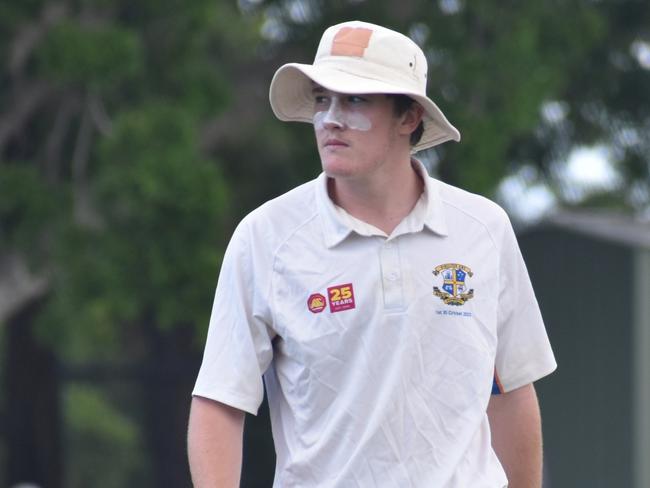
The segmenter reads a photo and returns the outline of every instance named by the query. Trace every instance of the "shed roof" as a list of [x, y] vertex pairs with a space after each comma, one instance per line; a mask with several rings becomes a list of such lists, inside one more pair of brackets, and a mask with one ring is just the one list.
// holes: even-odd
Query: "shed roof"
[[557, 227], [609, 241], [637, 248], [650, 249], [650, 221], [638, 218], [613, 211], [588, 209], [562, 209], [548, 215], [538, 226], [550, 226]]

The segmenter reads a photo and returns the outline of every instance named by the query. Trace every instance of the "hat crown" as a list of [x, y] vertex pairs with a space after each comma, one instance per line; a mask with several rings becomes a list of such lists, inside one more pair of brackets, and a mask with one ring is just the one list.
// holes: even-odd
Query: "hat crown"
[[410, 81], [412, 88], [421, 93], [426, 94], [427, 68], [426, 58], [418, 45], [408, 37], [395, 31], [374, 24], [358, 21], [351, 21], [329, 27], [322, 36], [314, 61], [314, 65], [335, 63], [340, 66], [342, 70], [351, 70], [361, 76], [365, 75], [370, 78], [374, 78], [378, 69], [391, 71], [403, 81]]

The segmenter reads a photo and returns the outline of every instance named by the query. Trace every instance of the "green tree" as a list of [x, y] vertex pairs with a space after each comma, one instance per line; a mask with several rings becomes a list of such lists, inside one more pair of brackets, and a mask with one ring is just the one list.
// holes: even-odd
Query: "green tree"
[[[311, 62], [320, 35], [325, 27], [344, 20], [357, 19], [379, 23], [408, 34], [421, 45], [429, 61], [429, 93], [462, 133], [462, 144], [447, 143], [423, 156], [434, 163], [436, 173], [445, 181], [491, 196], [504, 176], [524, 167], [535, 167], [563, 205], [576, 204], [564, 194], [564, 183], [555, 170], [575, 146], [601, 144], [612, 148], [622, 181], [621, 185], [606, 190], [600, 205], [624, 207], [628, 212], [645, 213], [650, 207], [650, 168], [647, 134], [649, 121], [650, 45], [646, 27], [650, 19], [650, 5], [638, 0], [603, 1], [499, 2], [470, 3], [459, 0], [380, 2], [359, 1], [292, 1], [242, 2], [246, 12], [263, 13], [268, 52], [279, 62], [289, 61]], [[284, 158], [296, 160], [296, 166], [305, 166], [304, 131], [285, 129], [298, 133], [296, 138], [283, 143]], [[546, 108], [555, 108], [555, 116], [548, 117]]]
[[[87, 375], [88, 365], [102, 368], [131, 367], [141, 395], [138, 434], [150, 457], [122, 466], [133, 471], [150, 462], [148, 481], [155, 486], [187, 484], [184, 448], [184, 435], [190, 389], [207, 323], [218, 267], [229, 230], [228, 188], [220, 159], [201, 147], [202, 129], [227, 106], [230, 94], [223, 59], [236, 43], [238, 56], [251, 58], [256, 24], [254, 18], [243, 19], [234, 6], [206, 1], [125, 2], [45, 1], [15, 2], [0, 6], [2, 73], [0, 132], [0, 320], [9, 328], [5, 348], [15, 350], [20, 337], [24, 351], [50, 350], [56, 354], [41, 354], [41, 367], [25, 364], [17, 354], [3, 355], [7, 389], [22, 390], [5, 410], [17, 418], [8, 442], [4, 485], [29, 480], [48, 486], [63, 486], [60, 471], [40, 463], [58, 449], [56, 440], [43, 452], [20, 452], [14, 443], [35, 434], [19, 427], [36, 424], [37, 411], [26, 407], [36, 399], [24, 389], [28, 380], [34, 390], [54, 382], [58, 363], [65, 370], [80, 365], [81, 376]], [[110, 434], [110, 424], [120, 433], [109, 442], [133, 441], [125, 429], [135, 419], [117, 411], [118, 396], [102, 395], [92, 398], [77, 394], [71, 404], [79, 420], [65, 423], [80, 434], [65, 437], [73, 442]], [[111, 459], [96, 455], [94, 469], [78, 476], [68, 468], [68, 482], [84, 487], [94, 471], [93, 486], [118, 485], [133, 477], [133, 473], [114, 473]], [[55, 390], [41, 403], [44, 410], [58, 411], [59, 393]]]
[[[240, 0], [236, 3], [211, 1], [33, 0], [0, 4], [0, 323], [5, 324], [4, 350], [23, 351], [38, 362], [26, 367], [18, 353], [3, 355], [6, 389], [0, 408], [27, 423], [41, 412], [57, 412], [58, 392], [44, 386], [40, 412], [26, 407], [35, 399], [22, 385], [56, 385], [56, 368], [78, 371], [78, 378], [93, 381], [105, 376], [136, 378], [141, 401], [125, 400], [131, 393], [109, 393], [74, 387], [65, 394], [66, 424], [77, 453], [102, 438], [105, 446], [143, 446], [150, 458], [121, 463], [124, 473], [109, 476], [113, 486], [144, 476], [154, 485], [182, 485], [187, 482], [183, 439], [190, 391], [203, 341], [221, 255], [233, 227], [244, 214], [262, 202], [318, 174], [320, 165], [309, 124], [283, 124], [273, 119], [266, 95], [275, 68], [288, 61], [310, 62], [324, 27], [353, 18], [379, 23], [409, 34], [423, 47], [430, 65], [429, 92], [464, 136], [461, 144], [446, 144], [423, 155], [442, 179], [490, 196], [503, 177], [521, 167], [535, 167], [561, 200], [563, 187], [553, 168], [577, 144], [603, 143], [615, 149], [623, 184], [599, 198], [603, 203], [646, 212], [650, 201], [649, 146], [649, 38], [650, 4], [638, 0], [521, 2], [404, 1]], [[18, 430], [23, 423], [15, 421], [16, 431], [5, 439], [6, 466], [7, 485], [32, 469], [35, 481], [54, 487], [62, 484], [60, 473], [37, 466], [40, 452], [19, 457], [12, 440], [36, 433]], [[112, 465], [105, 455], [85, 457], [96, 466], [67, 477], [70, 482], [98, 486]], [[543, 115], [550, 103], [560, 115], [554, 121]], [[90, 365], [106, 367], [98, 373], [87, 372]]]

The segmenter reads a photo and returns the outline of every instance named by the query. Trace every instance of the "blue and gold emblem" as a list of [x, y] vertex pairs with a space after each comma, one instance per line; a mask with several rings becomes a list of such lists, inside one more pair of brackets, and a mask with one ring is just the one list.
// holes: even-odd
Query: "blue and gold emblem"
[[459, 306], [464, 305], [466, 301], [474, 297], [474, 289], [468, 289], [467, 279], [472, 277], [473, 273], [469, 267], [460, 264], [452, 263], [448, 263], [437, 266], [433, 271], [434, 276], [441, 276], [443, 280], [442, 287], [433, 286], [433, 294], [441, 299], [445, 304]]

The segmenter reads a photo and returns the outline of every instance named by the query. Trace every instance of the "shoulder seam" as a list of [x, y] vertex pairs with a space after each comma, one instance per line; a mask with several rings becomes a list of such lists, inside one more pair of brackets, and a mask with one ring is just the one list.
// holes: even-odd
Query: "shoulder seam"
[[491, 240], [497, 251], [501, 250], [487, 224], [486, 224], [480, 219], [473, 214], [462, 208], [457, 205], [450, 202], [446, 198], [441, 198], [443, 203], [461, 212], [478, 223], [484, 228]]
[[283, 239], [273, 252], [273, 262], [275, 262], [276, 257], [281, 247], [299, 231], [303, 227], [309, 223], [312, 220], [318, 216], [318, 212], [316, 209], [310, 216], [303, 221], [299, 223], [289, 232], [287, 234], [286, 238]]
[[[278, 245], [272, 253], [270, 277], [266, 292], [267, 294], [266, 299], [267, 303], [272, 304], [273, 295], [272, 292], [275, 279], [276, 263], [278, 254], [280, 250], [286, 243], [290, 239], [301, 229], [318, 216], [318, 211], [316, 208], [311, 215], [303, 221], [296, 225]], [[269, 306], [274, 322], [275, 322], [273, 315], [274, 307]]]

